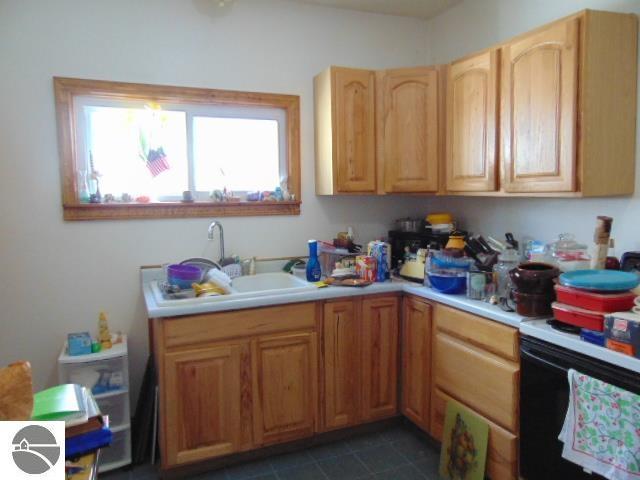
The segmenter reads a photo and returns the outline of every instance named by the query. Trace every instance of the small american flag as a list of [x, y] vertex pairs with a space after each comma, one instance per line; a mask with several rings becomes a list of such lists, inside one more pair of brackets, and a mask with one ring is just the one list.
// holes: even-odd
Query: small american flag
[[170, 169], [170, 165], [167, 159], [167, 157], [161, 146], [156, 150], [150, 150], [147, 159], [146, 165], [151, 174], [154, 178], [166, 170]]

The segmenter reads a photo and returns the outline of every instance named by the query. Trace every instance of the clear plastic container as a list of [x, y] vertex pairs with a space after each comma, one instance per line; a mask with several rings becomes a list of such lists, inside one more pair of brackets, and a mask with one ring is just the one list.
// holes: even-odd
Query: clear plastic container
[[82, 385], [90, 389], [94, 395], [98, 395], [110, 392], [127, 390], [129, 385], [128, 372], [126, 362], [128, 357], [123, 356], [112, 358], [82, 363], [60, 364], [60, 383], [74, 383]]
[[129, 396], [124, 393], [119, 393], [100, 397], [96, 400], [102, 414], [104, 415], [108, 415], [110, 428], [115, 428], [124, 427], [130, 424]]
[[111, 446], [100, 449], [99, 466], [99, 472], [102, 472], [114, 469], [127, 464], [131, 462], [131, 431], [127, 428], [113, 433]]
[[505, 299], [510, 298], [510, 294], [512, 287], [512, 283], [508, 272], [519, 265], [520, 259], [518, 252], [514, 249], [508, 249], [498, 257], [498, 263], [493, 267], [494, 277], [494, 282], [496, 286], [496, 295], [501, 299]]

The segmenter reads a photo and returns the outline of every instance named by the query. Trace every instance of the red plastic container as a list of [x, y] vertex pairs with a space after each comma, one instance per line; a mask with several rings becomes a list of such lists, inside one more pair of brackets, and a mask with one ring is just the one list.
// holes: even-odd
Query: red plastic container
[[597, 312], [557, 302], [552, 303], [552, 309], [556, 320], [565, 323], [579, 327], [602, 332], [604, 329], [604, 319], [607, 314], [606, 312]]
[[555, 287], [557, 295], [557, 301], [564, 304], [598, 312], [603, 312], [607, 313], [616, 312], [627, 311], [633, 308], [636, 296], [633, 292], [615, 293], [601, 293], [582, 290], [557, 284]]

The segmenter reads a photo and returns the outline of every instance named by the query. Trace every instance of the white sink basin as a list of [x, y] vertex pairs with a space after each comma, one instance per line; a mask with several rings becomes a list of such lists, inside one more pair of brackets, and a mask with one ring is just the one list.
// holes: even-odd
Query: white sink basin
[[277, 290], [285, 290], [305, 288], [311, 287], [306, 281], [287, 273], [265, 273], [256, 275], [239, 277], [233, 280], [232, 285], [233, 289], [240, 293], [250, 292], [254, 293]]
[[279, 272], [275, 273], [266, 273], [249, 276], [245, 276], [234, 279], [230, 288], [230, 293], [226, 295], [196, 297], [177, 299], [166, 298], [160, 288], [157, 281], [151, 282], [150, 287], [157, 305], [161, 307], [168, 306], [188, 305], [244, 299], [272, 295], [278, 295], [294, 293], [316, 288], [311, 284], [290, 274]]

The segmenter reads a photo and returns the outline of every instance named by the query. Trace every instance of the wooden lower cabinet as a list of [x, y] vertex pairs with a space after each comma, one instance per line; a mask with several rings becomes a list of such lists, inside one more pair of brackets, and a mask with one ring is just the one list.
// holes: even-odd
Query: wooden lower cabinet
[[431, 329], [432, 321], [431, 316], [432, 308], [429, 303], [414, 297], [405, 297], [403, 305], [402, 336], [401, 348], [402, 356], [402, 389], [401, 412], [414, 423], [426, 431], [430, 431], [430, 403], [431, 389], [430, 385], [431, 367]]
[[490, 428], [487, 473], [492, 480], [514, 480], [518, 478], [519, 387], [520, 375], [518, 348], [518, 330], [513, 328], [438, 304], [434, 312], [432, 374], [431, 433], [436, 439], [441, 439], [447, 400], [457, 401], [488, 422]]
[[241, 438], [241, 398], [242, 394], [241, 375], [241, 345], [225, 345], [208, 349], [192, 350], [167, 354], [165, 362], [166, 400], [166, 428], [171, 434], [171, 441], [167, 442], [167, 462], [173, 464], [181, 464], [228, 454], [240, 450]]
[[441, 440], [447, 400], [457, 400], [488, 421], [490, 428], [487, 474], [494, 480], [517, 479], [517, 454], [519, 381], [518, 330], [412, 295], [385, 294], [210, 314], [151, 320], [151, 332], [160, 388], [160, 437], [163, 470], [266, 446], [312, 436], [317, 432], [343, 428], [398, 415], [398, 410], [420, 428]]
[[[489, 424], [489, 438], [487, 454], [486, 474], [493, 480], [513, 480], [518, 478], [518, 443], [516, 435], [499, 426], [485, 417], [480, 416]], [[454, 400], [436, 387], [433, 392], [432, 398], [433, 404], [431, 424], [431, 435], [441, 442], [442, 440], [447, 401]]]
[[361, 398], [360, 390], [361, 380], [361, 343], [359, 315], [357, 313], [358, 304], [353, 300], [326, 302], [323, 312], [322, 342], [323, 348], [323, 420], [322, 430], [330, 430], [356, 424], [360, 420]]
[[364, 298], [362, 302], [362, 418], [367, 421], [394, 416], [397, 412], [398, 346], [398, 336], [399, 316], [398, 297], [388, 297]]
[[305, 332], [264, 337], [255, 340], [252, 345], [253, 356], [254, 424], [255, 441], [257, 445], [266, 445], [311, 436], [315, 431], [317, 404], [317, 339], [315, 333]]
[[378, 296], [326, 302], [323, 309], [322, 395], [323, 415], [321, 430], [326, 431], [397, 415], [398, 296]]

